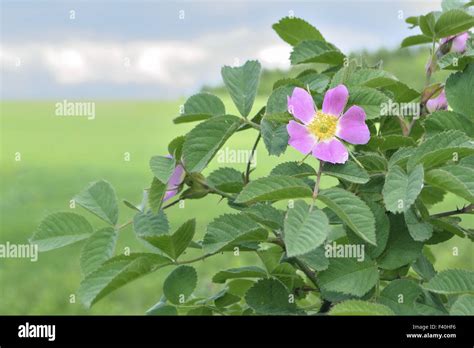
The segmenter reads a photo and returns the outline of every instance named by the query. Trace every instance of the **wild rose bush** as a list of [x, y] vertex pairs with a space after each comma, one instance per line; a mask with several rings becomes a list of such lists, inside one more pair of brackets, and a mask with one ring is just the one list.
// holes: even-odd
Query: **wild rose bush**
[[[146, 313], [164, 315], [182, 314], [223, 315], [278, 314], [387, 315], [440, 314], [474, 314], [474, 274], [471, 270], [449, 269], [438, 273], [433, 266], [434, 256], [429, 251], [429, 246], [445, 242], [455, 235], [472, 240], [473, 230], [460, 227], [460, 214], [473, 213], [474, 194], [474, 49], [470, 32], [474, 19], [465, 7], [453, 8], [445, 2], [443, 11], [406, 19], [412, 28], [422, 32], [404, 39], [402, 47], [431, 43], [431, 52], [427, 58], [425, 87], [418, 92], [379, 67], [358, 64], [326, 40], [315, 27], [299, 18], [284, 18], [273, 26], [277, 34], [294, 48], [290, 58], [293, 65], [303, 64], [308, 68], [297, 75], [277, 81], [265, 107], [255, 115], [250, 115], [257, 91], [261, 67], [255, 60], [238, 67], [222, 68], [223, 81], [240, 115], [227, 115], [223, 101], [207, 92], [190, 96], [175, 123], [199, 122], [189, 133], [175, 138], [161, 154], [150, 158], [151, 179], [142, 204], [123, 203], [137, 212], [132, 221], [119, 223], [119, 207], [114, 189], [104, 180], [93, 183], [75, 197], [75, 202], [105, 222], [103, 229], [95, 230], [84, 216], [69, 212], [61, 212], [45, 217], [30, 241], [45, 251], [86, 240], [79, 257], [84, 278], [77, 291], [83, 303], [90, 306], [120, 287], [139, 277], [165, 267], [170, 272], [163, 284], [163, 297]], [[301, 152], [301, 161], [280, 163], [264, 177], [254, 178], [249, 164], [245, 172], [224, 166], [207, 174], [206, 167], [229, 138], [253, 128], [259, 133], [254, 143], [249, 145], [253, 153], [262, 139], [270, 156], [279, 156], [287, 150]], [[196, 219], [189, 220], [171, 232], [165, 211], [179, 208], [178, 203], [207, 196], [218, 195], [234, 212], [218, 217], [208, 225], [202, 241], [195, 238]], [[206, 299], [194, 295], [198, 279], [193, 263], [221, 254], [257, 253], [262, 263], [229, 269], [224, 263], [220, 272], [200, 282], [220, 284], [221, 290]], [[137, 237], [150, 247], [150, 252], [115, 255], [115, 246], [121, 229], [131, 224]], [[429, 207], [442, 200], [448, 192], [466, 200], [469, 204], [443, 213], [430, 214]], [[431, 83], [431, 76], [437, 69], [451, 72], [445, 83]], [[338, 178], [338, 185], [327, 189], [319, 188], [322, 176]], [[196, 258], [185, 257], [190, 248], [199, 254]]]

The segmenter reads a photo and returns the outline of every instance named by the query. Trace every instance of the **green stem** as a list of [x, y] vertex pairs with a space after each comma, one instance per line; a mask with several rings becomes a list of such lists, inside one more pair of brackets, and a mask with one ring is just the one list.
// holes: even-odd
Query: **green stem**
[[250, 179], [250, 169], [252, 160], [253, 160], [256, 149], [261, 138], [261, 133], [259, 133], [254, 144], [252, 148], [251, 153], [249, 157], [246, 169], [245, 178], [245, 183], [248, 183]]
[[315, 204], [319, 191], [320, 181], [323, 169], [323, 166], [324, 162], [322, 161], [320, 161], [315, 183], [312, 196], [312, 201], [309, 210], [311, 212]]
[[216, 252], [214, 253], [206, 254], [199, 257], [197, 257], [193, 259], [186, 260], [180, 261], [175, 261], [174, 264], [179, 265], [188, 264], [203, 260], [207, 258], [216, 254], [218, 253]]

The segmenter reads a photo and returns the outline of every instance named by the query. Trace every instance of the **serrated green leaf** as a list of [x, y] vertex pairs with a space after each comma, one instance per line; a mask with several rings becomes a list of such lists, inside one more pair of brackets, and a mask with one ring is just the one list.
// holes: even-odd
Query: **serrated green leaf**
[[467, 116], [450, 111], [437, 111], [429, 115], [424, 124], [426, 130], [427, 136], [432, 136], [444, 131], [449, 130], [458, 130], [463, 132], [470, 137], [474, 137], [474, 119]]
[[303, 201], [300, 200], [295, 202], [293, 208], [289, 208], [284, 224], [284, 240], [288, 257], [293, 257], [305, 254], [317, 248], [326, 240], [329, 228], [329, 222], [326, 216], [321, 210], [317, 209], [309, 210], [309, 205]]
[[374, 152], [366, 152], [361, 155], [357, 156], [357, 158], [362, 165], [364, 166], [365, 170], [369, 172], [369, 174], [384, 172], [386, 171], [388, 166], [387, 161], [383, 156]]
[[176, 307], [165, 303], [160, 301], [148, 310], [147, 309], [146, 315], [150, 315], [169, 316], [174, 316], [178, 315], [178, 313]]
[[195, 219], [190, 219], [181, 225], [172, 235], [164, 234], [156, 234], [141, 236], [141, 238], [145, 240], [152, 245], [157, 248], [161, 250], [173, 259], [175, 260], [184, 252], [191, 242], [195, 232]]
[[458, 9], [454, 9], [442, 13], [436, 22], [434, 29], [435, 33], [438, 38], [443, 38], [452, 35], [458, 34], [464, 32], [474, 26], [474, 17], [462, 10]]
[[175, 124], [198, 121], [225, 114], [225, 105], [218, 97], [208, 93], [199, 93], [188, 98], [184, 105], [184, 109], [182, 114], [173, 120]]
[[139, 212], [134, 216], [133, 221], [133, 225], [134, 231], [138, 238], [145, 240], [153, 245], [153, 239], [159, 236], [168, 234], [169, 230], [169, 225], [168, 220], [164, 212], [161, 210], [156, 214], [150, 211], [146, 212]]
[[465, 295], [458, 297], [458, 298], [453, 304], [451, 307], [450, 311], [450, 315], [459, 315], [474, 316], [474, 296], [472, 295]]
[[297, 177], [302, 178], [309, 176], [317, 175], [314, 168], [309, 165], [305, 163], [293, 162], [285, 162], [279, 164], [271, 170], [270, 175], [280, 175]]
[[285, 286], [279, 281], [275, 279], [262, 279], [249, 289], [246, 294], [245, 299], [247, 303], [257, 314], [270, 315], [297, 314], [297, 308], [294, 302], [290, 301], [289, 293]]
[[243, 187], [244, 183], [243, 178], [243, 174], [237, 170], [232, 168], [224, 167], [216, 170], [211, 173], [207, 178], [207, 184], [222, 191], [230, 193], [237, 193], [241, 191]]
[[370, 177], [368, 173], [354, 162], [352, 161], [348, 161], [344, 164], [334, 164], [326, 163], [323, 169], [323, 173], [331, 176], [351, 182], [360, 184], [364, 184], [368, 182]]
[[385, 305], [391, 309], [396, 315], [414, 315], [418, 314], [414, 307], [415, 301], [422, 293], [422, 289], [420, 287], [415, 281], [407, 279], [398, 279], [389, 283], [382, 291], [378, 300], [380, 303]]
[[250, 241], [261, 241], [265, 239], [267, 235], [267, 231], [245, 214], [226, 214], [217, 218], [208, 225], [206, 233], [203, 240], [203, 248], [206, 253], [211, 253], [216, 252], [224, 248], [237, 242]]
[[416, 35], [407, 37], [402, 41], [401, 46], [402, 48], [411, 46], [424, 44], [432, 42], [432, 38], [428, 36], [424, 35], [420, 34], [422, 35]]
[[317, 275], [318, 282], [321, 288], [326, 291], [337, 292], [361, 297], [374, 287], [378, 280], [378, 272], [375, 262], [367, 258], [363, 261], [359, 261], [354, 258], [333, 258], [329, 259], [329, 264], [328, 268]]
[[426, 174], [426, 182], [433, 186], [453, 193], [467, 200], [472, 203], [474, 203], [474, 168], [458, 165], [450, 165], [430, 170]]
[[285, 119], [281, 115], [282, 120], [281, 121], [286, 124], [292, 117], [288, 112], [288, 97], [292, 95], [295, 86], [290, 85], [286, 85], [278, 88], [273, 91], [268, 99], [266, 106], [266, 114], [264, 119], [271, 121], [268, 117], [270, 115], [277, 114], [283, 114], [287, 117]]
[[158, 212], [162, 206], [163, 200], [167, 191], [167, 184], [162, 183], [162, 182], [155, 177], [154, 177], [151, 184], [150, 188], [148, 192], [148, 202], [150, 207], [153, 212]]
[[185, 265], [181, 265], [172, 271], [165, 280], [163, 284], [163, 293], [167, 300], [172, 303], [178, 305], [184, 303], [186, 299], [190, 296], [196, 287], [197, 283], [197, 273], [195, 269], [191, 266]]
[[408, 175], [403, 169], [398, 166], [394, 166], [390, 167], [386, 177], [382, 192], [385, 205], [387, 210], [395, 213], [406, 212], [415, 201], [422, 189], [424, 173], [422, 165], [417, 165]]
[[367, 119], [373, 119], [379, 117], [381, 113], [381, 105], [388, 102], [388, 97], [381, 92], [373, 88], [361, 86], [355, 87], [349, 87], [349, 98], [348, 105], [355, 105], [359, 106], [363, 108], [366, 114]]
[[259, 223], [272, 229], [279, 229], [283, 228], [283, 225], [285, 213], [280, 210], [275, 208], [269, 204], [259, 203], [245, 209], [244, 212], [246, 214], [255, 221]]
[[331, 309], [329, 313], [330, 315], [355, 316], [363, 316], [380, 315], [385, 316], [390, 315], [394, 315], [393, 311], [389, 308], [381, 304], [358, 300], [347, 300], [337, 304]]
[[41, 221], [35, 232], [31, 238], [30, 243], [37, 245], [39, 251], [46, 251], [51, 250], [75, 243], [79, 241], [90, 237], [93, 232], [93, 229], [89, 222], [82, 216], [74, 213], [66, 212], [60, 212], [49, 215]]
[[282, 247], [281, 247], [277, 245], [273, 245], [273, 246], [263, 249], [257, 250], [257, 254], [264, 265], [268, 273], [272, 272], [278, 265], [279, 265], [284, 253]]
[[449, 130], [433, 136], [429, 138], [420, 145], [409, 159], [407, 163], [408, 170], [412, 170], [419, 163], [423, 164], [425, 170], [439, 166], [446, 162], [455, 158], [461, 158], [469, 155], [474, 154], [474, 141], [462, 132], [457, 130]]
[[432, 237], [433, 231], [433, 227], [428, 223], [421, 220], [420, 219], [413, 208], [411, 208], [404, 213], [405, 222], [407, 226], [409, 232], [412, 238], [416, 241], [423, 241], [427, 240]]
[[378, 258], [377, 261], [379, 267], [386, 270], [394, 270], [406, 265], [414, 261], [421, 255], [421, 251], [423, 247], [423, 243], [413, 240], [409, 233], [405, 223], [403, 215], [399, 214], [395, 215], [390, 215], [390, 231], [389, 236], [385, 250]]
[[432, 264], [423, 253], [418, 258], [412, 265], [413, 270], [425, 280], [429, 280], [435, 276], [436, 272]]
[[118, 220], [118, 205], [115, 191], [107, 181], [101, 180], [90, 184], [84, 191], [83, 191], [73, 198], [75, 201], [84, 208], [110, 224], [115, 225]]
[[267, 276], [267, 272], [259, 267], [253, 266], [246, 266], [248, 267], [233, 268], [216, 273], [211, 280], [215, 283], [225, 283], [228, 279], [243, 278], [264, 278]]
[[269, 155], [279, 156], [284, 153], [288, 145], [288, 141], [289, 137], [285, 124], [280, 124], [280, 123], [263, 119], [261, 123], [261, 133], [264, 143]]
[[375, 230], [375, 220], [373, 214], [367, 205], [361, 199], [350, 192], [339, 188], [333, 188], [329, 189], [323, 190], [318, 194], [318, 199], [328, 206], [350, 229], [365, 241], [373, 245], [377, 245]]
[[304, 20], [300, 18], [290, 17], [284, 17], [277, 23], [273, 24], [272, 28], [277, 32], [281, 39], [293, 46], [305, 40], [317, 40], [324, 41], [324, 39], [320, 32], [314, 27], [310, 24]]
[[326, 42], [317, 40], [306, 40], [300, 42], [294, 47], [290, 57], [291, 64], [293, 65], [305, 63], [323, 63], [333, 65], [342, 65], [345, 55], [341, 52], [334, 46]]
[[260, 178], [251, 182], [245, 186], [241, 193], [236, 198], [235, 203], [241, 203], [250, 204], [263, 201], [268, 201], [299, 198], [307, 197], [311, 197], [312, 191], [308, 185], [301, 179], [296, 177], [272, 175], [268, 177]]
[[81, 251], [80, 260], [80, 264], [84, 275], [87, 275], [98, 268], [113, 255], [117, 238], [117, 233], [112, 227], [106, 227], [95, 232], [88, 238]]
[[151, 170], [157, 179], [162, 183], [167, 184], [174, 170], [176, 162], [175, 162], [174, 158], [167, 157], [163, 156], [152, 156], [149, 164]]
[[164, 266], [171, 264], [171, 260], [160, 255], [147, 253], [133, 253], [128, 256], [122, 255], [114, 257], [106, 262], [96, 270], [86, 276], [79, 287], [78, 294], [84, 304], [89, 307], [113, 291], [126, 284], [146, 274], [148, 274]]
[[322, 271], [328, 268], [329, 264], [329, 260], [326, 258], [324, 245], [321, 245], [321, 246], [303, 255], [298, 256], [298, 259], [302, 261], [310, 267], [316, 271]]
[[198, 125], [187, 134], [183, 147], [183, 155], [185, 166], [188, 172], [199, 172], [203, 170], [215, 155], [220, 148], [227, 140], [238, 128], [241, 122], [237, 116], [223, 115], [225, 116], [217, 116], [203, 122]]
[[257, 61], [247, 61], [243, 66], [237, 67], [224, 66], [221, 71], [222, 76], [225, 85], [233, 101], [242, 116], [247, 117], [251, 110], [254, 102], [260, 77], [261, 67], [260, 63]]
[[428, 282], [423, 284], [423, 288], [431, 292], [442, 294], [450, 295], [461, 294], [474, 294], [474, 271], [455, 269], [449, 269], [439, 273]]

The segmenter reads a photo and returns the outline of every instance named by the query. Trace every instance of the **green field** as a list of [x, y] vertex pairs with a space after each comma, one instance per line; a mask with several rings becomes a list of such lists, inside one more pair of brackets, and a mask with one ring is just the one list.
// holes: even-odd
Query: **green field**
[[[182, 101], [168, 102], [131, 102], [96, 102], [96, 120], [88, 120], [82, 117], [59, 117], [54, 115], [54, 102], [3, 102], [1, 109], [1, 168], [0, 243], [25, 243], [43, 217], [54, 211], [69, 210], [69, 200], [89, 183], [101, 178], [108, 180], [116, 189], [119, 200], [124, 198], [137, 203], [141, 200], [141, 190], [149, 185], [151, 177], [148, 167], [149, 157], [166, 153], [168, 141], [190, 129], [189, 125], [173, 125], [172, 118], [177, 114]], [[77, 290], [81, 277], [78, 259], [81, 243], [54, 251], [41, 253], [37, 262], [21, 259], [0, 259], [0, 314], [141, 314], [159, 300], [163, 280], [170, 268], [162, 269], [118, 290], [98, 303], [89, 311], [78, 302], [70, 304], [70, 296]], [[220, 214], [230, 209], [215, 196], [209, 196], [202, 200], [188, 202], [183, 210], [175, 206], [167, 212], [173, 229], [191, 217], [197, 217], [198, 231], [196, 238], [202, 238], [206, 224]], [[213, 274], [223, 267], [235, 267], [259, 262], [255, 255], [235, 256], [226, 253], [196, 264], [199, 274], [198, 295], [210, 295], [221, 288], [210, 281]], [[456, 237], [446, 243], [433, 247], [437, 270], [451, 267], [472, 268], [472, 243]], [[290, 147], [281, 158], [269, 157], [261, 145], [258, 149], [257, 166], [254, 177], [265, 175], [278, 162], [302, 158]], [[120, 254], [126, 246], [133, 251], [143, 251], [147, 249], [133, 236], [133, 230], [129, 227], [123, 230], [116, 252]], [[227, 145], [234, 149], [249, 149], [256, 135], [252, 129], [235, 135]], [[444, 202], [434, 207], [433, 212], [450, 210], [464, 202], [453, 196], [448, 196]], [[134, 212], [121, 204], [120, 209], [120, 222], [127, 222]], [[76, 211], [83, 213], [97, 226], [102, 226], [100, 221], [78, 207]], [[462, 223], [467, 227], [474, 227], [474, 216], [468, 216]], [[224, 99], [229, 112], [235, 112], [229, 99]], [[453, 246], [459, 247], [460, 256], [452, 256]], [[257, 99], [255, 109], [264, 104], [264, 99]], [[325, 180], [323, 186], [333, 185], [335, 180]], [[16, 152], [21, 152], [21, 161], [15, 161]], [[130, 162], [123, 160], [126, 152], [130, 153]], [[236, 164], [236, 168], [244, 169], [245, 164]], [[216, 167], [214, 162], [209, 170]]]

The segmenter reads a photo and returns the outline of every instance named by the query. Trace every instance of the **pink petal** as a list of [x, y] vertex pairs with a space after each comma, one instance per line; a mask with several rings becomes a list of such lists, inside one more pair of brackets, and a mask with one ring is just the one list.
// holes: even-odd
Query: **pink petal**
[[307, 154], [311, 152], [316, 142], [315, 137], [307, 131], [306, 127], [294, 121], [290, 121], [287, 126], [287, 131], [290, 137], [288, 143], [289, 145], [293, 147], [297, 150], [304, 154]]
[[177, 165], [174, 170], [168, 182], [167, 187], [167, 191], [164, 196], [163, 201], [165, 201], [171, 198], [177, 194], [178, 193], [178, 189], [182, 182], [183, 182], [185, 175], [185, 171], [182, 165]]
[[452, 42], [451, 51], [451, 52], [455, 52], [462, 53], [466, 50], [467, 42], [469, 36], [467, 32], [460, 34], [455, 37]]
[[348, 159], [348, 152], [344, 145], [337, 139], [334, 138], [328, 141], [318, 143], [313, 150], [313, 156], [323, 161], [328, 162], [335, 164], [339, 163], [340, 164], [345, 163]]
[[428, 100], [426, 104], [427, 110], [431, 113], [437, 110], [447, 109], [447, 101], [444, 89], [443, 89], [437, 97]]
[[288, 110], [293, 116], [301, 121], [305, 124], [310, 123], [313, 118], [315, 114], [315, 110], [314, 103], [312, 96], [305, 90], [301, 88], [296, 87], [293, 92], [292, 96], [288, 98]]
[[361, 107], [357, 106], [353, 106], [348, 109], [340, 119], [338, 125], [336, 136], [350, 143], [355, 144], [365, 144], [369, 141], [370, 137], [370, 132], [365, 122], [366, 116], [365, 111]]
[[346, 87], [341, 84], [334, 88], [327, 91], [324, 97], [322, 109], [324, 113], [330, 114], [338, 116], [343, 112], [346, 105], [349, 97], [349, 93]]

